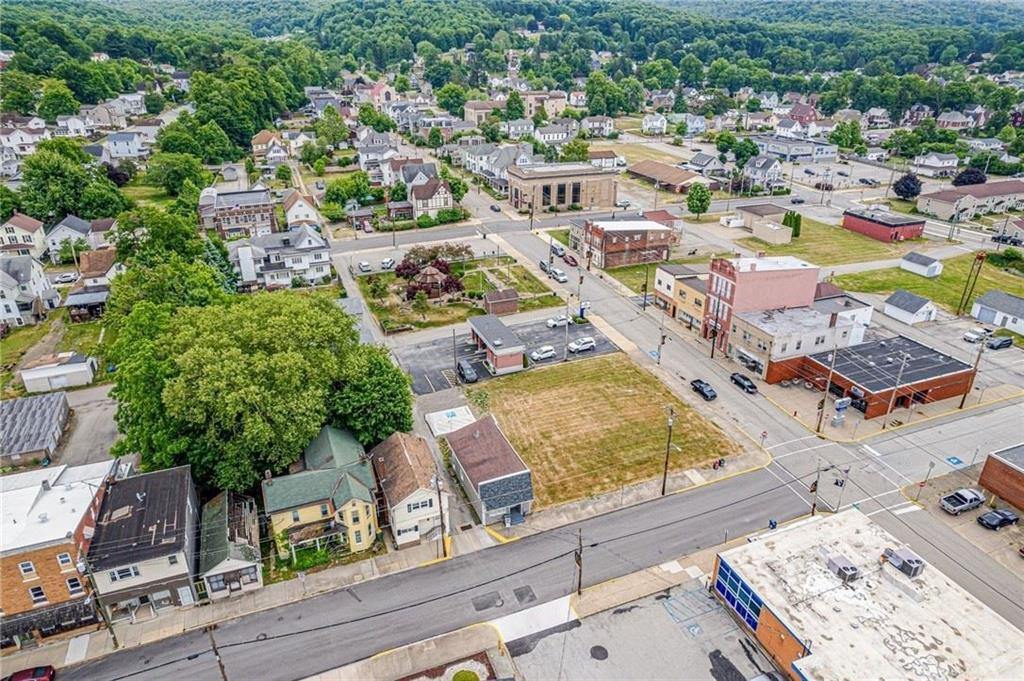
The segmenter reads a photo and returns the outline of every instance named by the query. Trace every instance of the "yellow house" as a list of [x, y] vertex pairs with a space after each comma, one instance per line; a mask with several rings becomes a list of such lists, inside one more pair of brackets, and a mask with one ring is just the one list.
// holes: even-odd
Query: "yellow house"
[[269, 516], [279, 555], [284, 556], [298, 548], [314, 546], [319, 550], [322, 546], [339, 545], [356, 552], [370, 548], [374, 543], [378, 529], [374, 492], [376, 484], [372, 467], [361, 444], [348, 432], [325, 425], [305, 451], [302, 458], [305, 470], [294, 474], [265, 479], [262, 484], [265, 511]]
[[667, 311], [668, 315], [688, 325], [690, 329], [700, 331], [703, 315], [708, 266], [697, 265], [663, 264], [656, 267], [654, 279], [655, 304]]

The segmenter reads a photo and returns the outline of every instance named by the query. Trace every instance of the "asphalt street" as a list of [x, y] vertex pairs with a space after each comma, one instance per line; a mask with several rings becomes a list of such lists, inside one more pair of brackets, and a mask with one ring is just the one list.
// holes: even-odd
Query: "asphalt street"
[[[737, 476], [727, 485], [711, 485], [603, 515], [572, 525], [466, 555], [439, 564], [392, 575], [270, 611], [247, 616], [219, 626], [209, 634], [194, 632], [117, 653], [61, 672], [62, 679], [112, 680], [136, 677], [154, 681], [187, 679], [265, 679], [269, 681], [301, 678], [358, 660], [386, 649], [410, 643], [475, 623], [487, 621], [566, 595], [573, 590], [575, 570], [572, 553], [581, 530], [584, 544], [583, 583], [588, 586], [721, 543], [727, 531], [733, 537], [765, 529], [770, 518], [782, 523], [807, 511], [805, 501], [782, 491], [783, 484], [763, 470]], [[212, 650], [214, 644], [219, 652], [223, 675]]]

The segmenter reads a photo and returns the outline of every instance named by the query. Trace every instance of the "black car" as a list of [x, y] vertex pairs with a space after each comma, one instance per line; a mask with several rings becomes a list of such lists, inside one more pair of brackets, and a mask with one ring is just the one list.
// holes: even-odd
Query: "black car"
[[805, 203], [805, 199], [800, 197], [793, 197], [790, 201], [791, 204], [801, 204]]
[[490, 206], [490, 210], [494, 212], [501, 212], [501, 210], [499, 206], [493, 204], [491, 205]]
[[717, 394], [710, 384], [700, 379], [694, 379], [690, 384], [693, 390], [701, 396], [706, 401], [711, 401], [717, 398]]
[[1001, 527], [1017, 524], [1019, 520], [1018, 516], [1012, 511], [1008, 509], [1000, 509], [985, 513], [977, 518], [977, 522], [988, 529], [998, 531]]
[[472, 365], [466, 359], [460, 359], [457, 364], [457, 372], [461, 380], [465, 383], [474, 383], [478, 381], [478, 375]]
[[757, 394], [757, 388], [753, 381], [750, 378], [743, 374], [738, 372], [731, 373], [730, 379], [733, 383], [742, 389], [747, 393], [752, 394]]
[[1013, 337], [1003, 336], [1001, 337], [994, 337], [988, 340], [986, 344], [986, 347], [991, 350], [995, 350], [1004, 349], [1013, 346]]

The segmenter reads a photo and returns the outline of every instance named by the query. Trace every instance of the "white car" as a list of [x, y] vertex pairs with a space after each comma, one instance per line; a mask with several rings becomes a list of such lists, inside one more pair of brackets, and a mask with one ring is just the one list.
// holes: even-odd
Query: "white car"
[[596, 345], [594, 338], [590, 337], [582, 337], [568, 344], [568, 350], [574, 354], [581, 352], [595, 349]]
[[629, 208], [630, 204], [632, 203], [628, 200], [623, 199], [615, 202], [615, 206], [619, 208]]
[[73, 272], [68, 272], [60, 274], [54, 279], [55, 283], [62, 284], [71, 283], [75, 282], [78, 278], [77, 274]]
[[562, 327], [573, 323], [572, 319], [563, 314], [549, 319], [546, 322], [547, 327], [550, 328]]
[[962, 336], [964, 340], [970, 343], [978, 343], [988, 338], [991, 333], [989, 330], [980, 327], [976, 327], [971, 329]]
[[553, 268], [555, 267], [549, 269], [548, 276], [551, 278], [560, 283], [567, 283], [568, 278], [565, 272], [559, 268]]
[[385, 270], [389, 270], [395, 267], [395, 260], [392, 258], [386, 258], [381, 261], [381, 268]]
[[366, 273], [372, 270], [370, 263], [367, 261], [360, 261], [358, 264], [358, 271]]
[[536, 362], [548, 359], [556, 358], [556, 352], [554, 346], [547, 345], [539, 348], [531, 354], [531, 359]]

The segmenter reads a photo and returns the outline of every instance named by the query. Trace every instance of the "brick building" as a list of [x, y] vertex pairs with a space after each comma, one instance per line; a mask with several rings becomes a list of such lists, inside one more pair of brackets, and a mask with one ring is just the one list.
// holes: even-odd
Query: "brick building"
[[3, 613], [0, 636], [3, 647], [22, 645], [40, 636], [44, 637], [97, 622], [96, 612], [88, 597], [89, 589], [86, 576], [81, 572], [95, 530], [96, 520], [109, 482], [114, 476], [117, 466], [114, 460], [74, 467], [63, 465], [4, 476], [0, 499], [3, 508], [2, 529], [0, 533], [0, 609]]
[[731, 354], [729, 339], [734, 313], [810, 306], [814, 300], [820, 268], [792, 256], [741, 258], [730, 259], [716, 258], [712, 260], [706, 295], [701, 335], [707, 339], [713, 339], [717, 347]]
[[924, 232], [925, 219], [893, 213], [885, 210], [855, 209], [849, 209], [844, 212], [842, 227], [847, 230], [859, 233], [882, 242], [895, 242], [922, 237]]
[[979, 479], [979, 483], [981, 487], [1019, 509], [1024, 507], [1024, 443], [993, 452], [987, 457]]
[[202, 229], [216, 231], [223, 240], [243, 236], [247, 237], [264, 236], [278, 230], [275, 208], [270, 191], [257, 185], [255, 189], [233, 192], [218, 192], [216, 188], [208, 187], [201, 192], [198, 206], [199, 222]]
[[634, 264], [659, 262], [667, 260], [678, 236], [674, 229], [650, 220], [599, 221], [580, 220], [570, 223], [570, 247], [587, 258], [588, 263], [602, 269]]
[[491, 375], [503, 375], [523, 370], [525, 347], [516, 334], [505, 326], [495, 315], [488, 314], [469, 318], [472, 341], [476, 343], [479, 349], [485, 352], [484, 366]]
[[562, 163], [509, 166], [507, 170], [510, 201], [514, 209], [539, 212], [551, 210], [566, 210], [573, 206], [586, 209], [599, 208], [613, 208], [616, 201], [617, 189], [617, 171], [613, 169], [598, 168], [587, 162], [569, 162]]
[[496, 315], [512, 314], [518, 311], [519, 296], [517, 290], [510, 288], [491, 291], [485, 294], [483, 300], [483, 308], [487, 314]]

